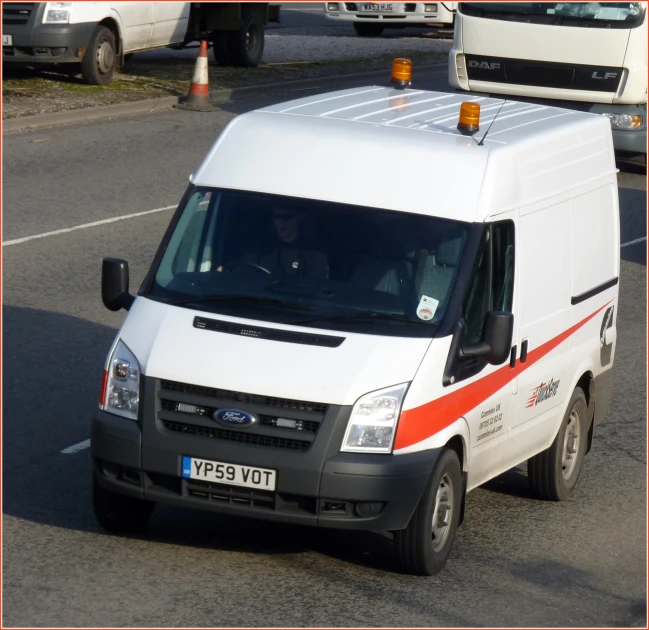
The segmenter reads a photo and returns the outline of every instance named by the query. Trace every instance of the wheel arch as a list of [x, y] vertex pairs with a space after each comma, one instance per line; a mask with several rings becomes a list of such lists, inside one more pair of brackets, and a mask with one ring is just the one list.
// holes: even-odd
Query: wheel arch
[[590, 451], [592, 444], [594, 429], [594, 416], [596, 397], [596, 390], [595, 377], [590, 365], [583, 365], [577, 372], [578, 376], [572, 384], [572, 386], [568, 392], [564, 412], [561, 417], [565, 414], [573, 392], [575, 388], [580, 387], [585, 395], [588, 413], [588, 427], [586, 454]]
[[121, 59], [124, 53], [123, 48], [123, 43], [121, 35], [121, 28], [119, 23], [116, 18], [112, 17], [106, 17], [99, 21], [97, 26], [103, 26], [107, 28], [112, 32], [114, 36], [117, 49], [116, 52], [119, 58]]

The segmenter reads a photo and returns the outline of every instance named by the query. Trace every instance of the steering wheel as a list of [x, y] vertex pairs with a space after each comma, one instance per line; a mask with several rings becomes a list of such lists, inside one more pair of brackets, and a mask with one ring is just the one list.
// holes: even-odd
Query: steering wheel
[[266, 268], [258, 264], [249, 262], [241, 261], [233, 261], [225, 264], [223, 267], [223, 271], [228, 271], [234, 268], [241, 267], [246, 267], [251, 268], [269, 275], [272, 275], [272, 272]]

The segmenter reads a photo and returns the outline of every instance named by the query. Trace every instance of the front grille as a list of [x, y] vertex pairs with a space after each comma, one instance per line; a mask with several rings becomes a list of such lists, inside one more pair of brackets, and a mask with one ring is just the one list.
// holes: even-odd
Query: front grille
[[314, 412], [325, 415], [327, 405], [319, 403], [279, 398], [252, 394], [234, 391], [175, 382], [167, 380], [161, 380], [161, 388], [164, 390], [182, 393], [192, 395], [204, 396], [208, 397], [240, 402], [258, 404], [290, 410]]
[[2, 4], [2, 21], [3, 25], [22, 25], [27, 24], [34, 8], [34, 3], [17, 3], [11, 2]]
[[[277, 427], [294, 431], [300, 431], [312, 434], [317, 432], [319, 426], [319, 422], [307, 420], [299, 420], [287, 419], [274, 415], [257, 414], [258, 420], [261, 426]], [[165, 399], [161, 399], [161, 409], [180, 413], [184, 413], [189, 416], [214, 417], [214, 413], [220, 408], [194, 405], [188, 405], [171, 400]]]
[[[157, 390], [157, 416], [160, 426], [168, 431], [214, 440], [218, 440], [259, 447], [264, 447], [297, 452], [307, 452], [315, 438], [327, 411], [327, 405], [315, 402], [287, 399], [183, 383], [167, 380], [159, 380]], [[257, 419], [256, 423], [244, 427], [219, 425], [215, 419], [216, 412], [230, 409], [238, 410], [252, 415]]]
[[208, 427], [166, 420], [162, 420], [162, 424], [167, 430], [201, 437], [235, 442], [260, 446], [301, 451], [306, 451], [310, 446], [311, 442], [307, 441], [274, 437], [252, 433], [247, 431], [239, 431]]

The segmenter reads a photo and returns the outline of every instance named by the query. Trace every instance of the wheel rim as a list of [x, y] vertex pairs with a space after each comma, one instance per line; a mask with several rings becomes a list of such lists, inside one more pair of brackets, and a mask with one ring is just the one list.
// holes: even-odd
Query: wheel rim
[[97, 48], [97, 67], [100, 73], [105, 74], [111, 70], [115, 61], [115, 55], [112, 47], [108, 41], [102, 39]]
[[439, 552], [444, 546], [449, 536], [453, 519], [454, 509], [454, 504], [453, 481], [451, 476], [448, 472], [442, 478], [437, 490], [432, 518], [432, 544], [434, 552]]
[[255, 24], [251, 24], [246, 31], [246, 36], [245, 47], [250, 57], [254, 57], [258, 54], [259, 43], [260, 39], [258, 35], [257, 27]]
[[562, 472], [564, 480], [569, 480], [574, 473], [577, 463], [581, 438], [580, 429], [580, 416], [577, 409], [573, 409], [570, 414], [565, 432], [562, 459]]

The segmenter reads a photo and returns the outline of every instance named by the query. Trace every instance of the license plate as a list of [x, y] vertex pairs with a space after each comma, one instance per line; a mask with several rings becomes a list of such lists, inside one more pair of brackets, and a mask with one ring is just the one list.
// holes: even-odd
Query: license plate
[[5, 46], [12, 46], [13, 44], [12, 35], [2, 35], [2, 45]]
[[276, 471], [274, 470], [195, 458], [184, 456], [182, 463], [182, 478], [192, 479], [270, 491], [274, 491], [276, 486]]
[[364, 3], [361, 5], [363, 11], [368, 12], [390, 12], [394, 11], [394, 5], [389, 3]]

